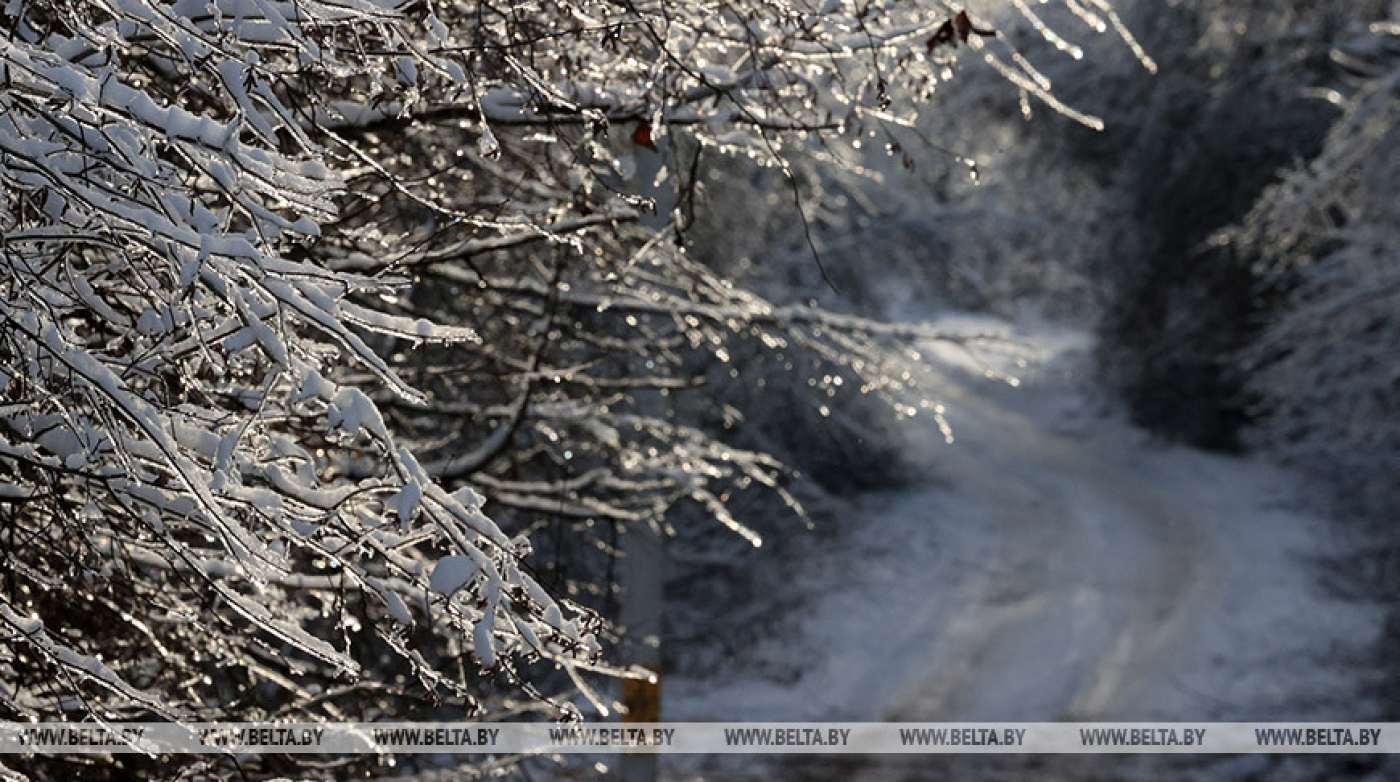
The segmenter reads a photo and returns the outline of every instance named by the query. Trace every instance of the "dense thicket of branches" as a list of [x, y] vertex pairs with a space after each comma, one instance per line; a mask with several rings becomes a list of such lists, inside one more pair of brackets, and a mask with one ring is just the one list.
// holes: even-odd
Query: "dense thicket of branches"
[[[575, 551], [554, 536], [553, 554], [585, 559], [584, 540], [604, 554], [629, 525], [663, 525], [675, 505], [688, 502], [757, 545], [760, 541], [728, 509], [736, 495], [760, 485], [788, 499], [777, 460], [727, 443], [677, 417], [669, 399], [696, 383], [696, 361], [726, 363], [735, 343], [816, 358], [822, 382], [890, 396], [909, 394], [903, 341], [940, 335], [762, 299], [688, 257], [685, 232], [702, 191], [702, 158], [724, 153], [774, 167], [791, 187], [783, 152], [911, 118], [957, 54], [971, 50], [1023, 91], [1065, 111], [1027, 59], [946, 4], [709, 2], [465, 4], [232, 0], [17, 0], [0, 11], [0, 576], [0, 718], [378, 718], [441, 702], [462, 714], [497, 707], [570, 715], [573, 696], [551, 697], [552, 672], [606, 671], [597, 605], [607, 582], [540, 577], [527, 560], [531, 531], [582, 528]], [[1093, 30], [1122, 29], [1106, 2], [1066, 3]], [[1045, 38], [1062, 43], [1024, 3], [1012, 4]]]
[[1248, 430], [1261, 414], [1243, 355], [1276, 313], [1279, 288], [1257, 286], [1257, 252], [1225, 240], [1282, 172], [1320, 153], [1330, 126], [1367, 76], [1355, 71], [1356, 55], [1347, 51], [1373, 22], [1387, 18], [1390, 4], [1378, 0], [1343, 4], [1297, 0], [1286, 2], [1200, 2], [1172, 4], [1140, 3], [1130, 17], [1144, 31], [1147, 45], [1164, 58], [1161, 78], [1106, 91], [1118, 97], [1113, 108], [1103, 108], [1110, 131], [1077, 146], [1086, 157], [1103, 162], [1121, 211], [1111, 219], [1121, 224], [1097, 268], [1106, 284], [1107, 315], [1102, 324], [1104, 373], [1122, 391], [1140, 424], [1207, 448], [1244, 448]]

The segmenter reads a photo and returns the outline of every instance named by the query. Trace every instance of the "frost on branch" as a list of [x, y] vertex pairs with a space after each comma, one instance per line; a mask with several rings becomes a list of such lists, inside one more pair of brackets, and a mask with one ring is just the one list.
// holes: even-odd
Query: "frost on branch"
[[[957, 51], [925, 43], [962, 10], [945, 4], [698, 2], [678, 6], [580, 3], [507, 5], [233, 0], [13, 0], [0, 9], [0, 253], [0, 510], [6, 556], [0, 578], [0, 701], [9, 716], [374, 717], [396, 714], [426, 698], [475, 713], [510, 684], [552, 717], [574, 710], [535, 687], [554, 670], [600, 669], [597, 616], [579, 603], [608, 593], [606, 579], [552, 577], [547, 590], [526, 566], [526, 533], [561, 524], [607, 534], [551, 537], [553, 557], [585, 559], [568, 541], [604, 552], [627, 527], [668, 524], [677, 505], [693, 507], [756, 544], [760, 538], [730, 508], [737, 493], [763, 486], [801, 512], [772, 456], [727, 445], [721, 433], [680, 419], [671, 403], [741, 342], [804, 353], [861, 388], [906, 402], [910, 340], [976, 339], [762, 300], [687, 256], [682, 213], [702, 200], [701, 155], [736, 152], [784, 169], [784, 146], [869, 123], [906, 121], [964, 51], [973, 50], [1022, 89], [1055, 104], [1048, 80], [985, 25]], [[1068, 6], [1086, 21], [1114, 16], [1098, 1]], [[1019, 1], [1009, 16], [1040, 21]]]

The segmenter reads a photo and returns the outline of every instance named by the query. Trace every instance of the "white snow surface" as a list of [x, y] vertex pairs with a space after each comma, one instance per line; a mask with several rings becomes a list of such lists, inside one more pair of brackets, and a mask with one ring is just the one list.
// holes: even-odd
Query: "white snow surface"
[[[978, 365], [954, 350], [930, 345], [929, 382], [940, 391], [956, 441], [948, 446], [931, 422], [911, 421], [910, 447], [928, 480], [909, 489], [860, 497], [828, 522], [839, 528], [796, 545], [782, 584], [800, 593], [806, 608], [795, 635], [779, 630], [715, 678], [666, 680], [663, 719], [680, 721], [1238, 720], [1366, 719], [1371, 705], [1355, 700], [1370, 675], [1358, 660], [1380, 626], [1378, 607], [1333, 597], [1320, 585], [1318, 557], [1338, 546], [1336, 524], [1309, 511], [1295, 476], [1257, 460], [1214, 455], [1156, 440], [1123, 420], [1084, 374], [1091, 340], [1083, 333], [1040, 325], [1017, 328], [988, 321], [1025, 341], [1029, 364], [1016, 372], [1019, 386], [987, 380]], [[802, 673], [781, 681], [765, 677], [775, 661], [797, 662]], [[667, 757], [666, 765], [678, 772], [700, 761]]]

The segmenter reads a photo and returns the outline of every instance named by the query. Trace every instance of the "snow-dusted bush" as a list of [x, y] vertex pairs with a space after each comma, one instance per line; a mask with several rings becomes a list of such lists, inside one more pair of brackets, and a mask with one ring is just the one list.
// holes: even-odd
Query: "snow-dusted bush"
[[1395, 155], [1400, 136], [1400, 26], [1394, 18], [1372, 23], [1367, 33], [1353, 36], [1335, 55], [1355, 77], [1358, 86], [1336, 96], [1346, 110], [1328, 132], [1322, 152], [1314, 160], [1291, 171], [1265, 193], [1236, 235], [1237, 242], [1259, 260], [1262, 294], [1274, 298], [1274, 314], [1246, 354], [1253, 370], [1251, 387], [1260, 402], [1261, 423], [1252, 434], [1255, 443], [1325, 477], [1352, 508], [1390, 523], [1397, 500], [1395, 477], [1400, 464], [1400, 284], [1400, 156]]
[[[1168, 4], [1144, 0], [1124, 5], [1123, 13], [1160, 65], [1157, 77], [1141, 77], [1136, 70], [1110, 63], [1058, 89], [1063, 98], [1105, 116], [1107, 132], [1089, 136], [1066, 126], [1063, 132], [1036, 134], [1036, 145], [1046, 160], [1064, 159], [1091, 176], [1091, 196], [1105, 206], [1077, 227], [1089, 252], [1087, 271], [1104, 304], [1099, 355], [1103, 377], [1121, 392], [1138, 422], [1162, 434], [1206, 447], [1236, 449], [1252, 414], [1245, 372], [1237, 359], [1268, 316], [1269, 300], [1256, 295], [1252, 257], [1214, 238], [1242, 219], [1280, 172], [1319, 153], [1327, 129], [1340, 113], [1332, 98], [1347, 87], [1347, 67], [1331, 55], [1355, 26], [1385, 13], [1383, 0], [1337, 3], [1314, 0], [1187, 0]], [[1103, 51], [1090, 54], [1103, 64]]]
[[[669, 508], [686, 501], [758, 544], [730, 507], [736, 492], [763, 485], [784, 496], [781, 464], [767, 454], [733, 447], [676, 416], [671, 395], [691, 392], [696, 358], [725, 363], [735, 342], [808, 352], [855, 386], [903, 395], [903, 342], [931, 333], [763, 299], [687, 256], [683, 219], [702, 183], [700, 153], [736, 155], [785, 170], [784, 153], [822, 133], [836, 136], [910, 118], [951, 57], [973, 50], [1020, 88], [1058, 106], [1031, 64], [949, 4], [827, 2], [819, 7], [759, 2], [470, 4], [230, 0], [16, 0], [0, 9], [0, 490], [0, 716], [7, 718], [373, 718], [410, 713], [426, 701], [477, 714], [514, 690], [518, 707], [567, 716], [574, 707], [535, 686], [602, 669], [598, 617], [579, 601], [609, 585], [534, 574], [526, 532], [558, 524], [611, 530], [665, 523]], [[1108, 6], [1096, 0], [1079, 15], [1102, 22]], [[555, 542], [555, 557], [580, 555]]]

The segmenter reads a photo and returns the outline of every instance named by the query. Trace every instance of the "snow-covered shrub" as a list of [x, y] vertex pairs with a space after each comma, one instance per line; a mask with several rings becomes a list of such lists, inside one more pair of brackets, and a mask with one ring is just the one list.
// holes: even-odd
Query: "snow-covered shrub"
[[[1204, 447], [1235, 449], [1251, 414], [1245, 375], [1236, 359], [1268, 316], [1269, 301], [1255, 295], [1252, 257], [1213, 238], [1246, 215], [1279, 171], [1316, 154], [1339, 109], [1329, 98], [1346, 85], [1346, 68], [1330, 56], [1352, 27], [1381, 13], [1382, 2], [1331, 3], [1312, 0], [1222, 2], [1189, 0], [1178, 3], [1138, 2], [1123, 11], [1160, 64], [1157, 78], [1133, 79], [1129, 69], [1096, 68], [1095, 78], [1063, 88], [1061, 94], [1104, 115], [1108, 130], [1092, 138], [1066, 130], [1060, 143], [1043, 148], [1047, 156], [1070, 155], [1101, 176], [1109, 206], [1086, 237], [1099, 248], [1089, 274], [1103, 289], [1100, 362], [1106, 379], [1121, 391], [1139, 424]], [[1085, 91], [1106, 97], [1085, 100]]]
[[1337, 96], [1346, 110], [1328, 132], [1322, 151], [1313, 161], [1292, 170], [1266, 192], [1233, 238], [1259, 260], [1260, 293], [1274, 300], [1274, 313], [1247, 352], [1261, 423], [1251, 434], [1253, 442], [1325, 478], [1351, 509], [1391, 523], [1399, 496], [1394, 479], [1400, 466], [1400, 278], [1400, 156], [1395, 155], [1400, 136], [1400, 20], [1378, 21], [1339, 48], [1336, 57], [1354, 74], [1359, 86]]
[[[788, 499], [778, 460], [737, 447], [677, 416], [674, 395], [693, 392], [696, 361], [727, 363], [735, 343], [807, 351], [853, 385], [902, 396], [906, 341], [938, 334], [766, 299], [689, 257], [683, 219], [701, 182], [700, 151], [777, 166], [819, 134], [856, 133], [913, 116], [951, 58], [973, 50], [1019, 87], [1062, 109], [1027, 61], [949, 4], [827, 2], [816, 8], [764, 2], [473, 4], [227, 0], [14, 0], [0, 10], [0, 491], [0, 716], [7, 718], [375, 718], [413, 713], [425, 702], [479, 714], [507, 695], [554, 718], [574, 713], [570, 694], [554, 698], [555, 672], [603, 671], [598, 617], [584, 605], [610, 585], [531, 569], [529, 533], [562, 526], [609, 530], [666, 523], [671, 507], [687, 502], [756, 545], [757, 537], [730, 511], [735, 494], [761, 485]], [[556, 560], [586, 556], [552, 537]]]

